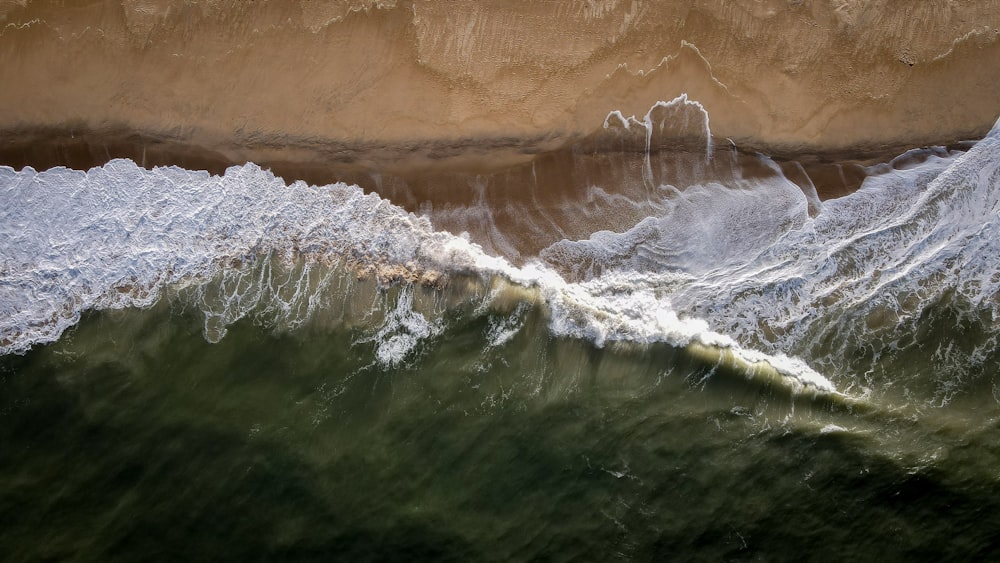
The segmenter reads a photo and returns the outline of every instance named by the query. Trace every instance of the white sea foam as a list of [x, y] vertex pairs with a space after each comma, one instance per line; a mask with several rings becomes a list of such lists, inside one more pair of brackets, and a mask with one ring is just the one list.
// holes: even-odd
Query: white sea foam
[[[719, 329], [771, 350], [791, 350], [814, 357], [826, 356], [831, 364], [863, 345], [893, 348], [902, 336], [917, 334], [921, 318], [926, 321], [942, 301], [960, 305], [973, 317], [987, 315], [990, 324], [1000, 317], [1000, 166], [1000, 128], [963, 155], [933, 155], [918, 165], [875, 172], [857, 193], [826, 203], [822, 213], [799, 228], [790, 230], [752, 259], [708, 276], [673, 294], [675, 305], [696, 314], [710, 315]], [[995, 348], [996, 328], [989, 324], [987, 342], [965, 353], [966, 358], [951, 357], [947, 363], [961, 371], [989, 348]], [[760, 336], [762, 324], [771, 327], [771, 337], [750, 339], [751, 334]], [[948, 347], [947, 339], [932, 345]]]
[[567, 283], [553, 273], [541, 276], [543, 292], [552, 314], [552, 329], [557, 334], [587, 339], [601, 346], [609, 342], [623, 341], [643, 343], [663, 342], [682, 347], [697, 345], [711, 349], [728, 351], [736, 363], [746, 370], [755, 365], [766, 365], [785, 378], [790, 389], [835, 392], [836, 388], [832, 382], [800, 360], [779, 353], [767, 354], [744, 347], [731, 337], [711, 329], [708, 321], [689, 315], [679, 314], [672, 304], [667, 288], [673, 287], [684, 277], [673, 274], [646, 274], [629, 271], [609, 273], [585, 282]]
[[[548, 306], [554, 334], [589, 339], [599, 346], [618, 340], [723, 349], [744, 366], [767, 365], [800, 387], [832, 391], [833, 384], [791, 353], [836, 373], [853, 344], [875, 341], [889, 347], [902, 329], [915, 333], [915, 322], [941, 299], [960, 297], [972, 313], [998, 319], [1000, 309], [1000, 133], [996, 130], [964, 155], [925, 151], [874, 170], [859, 192], [825, 203], [819, 215], [808, 217], [808, 197], [780, 175], [728, 185], [709, 182], [664, 195], [660, 213], [621, 233], [599, 232], [584, 240], [557, 243], [520, 269], [483, 251], [465, 237], [435, 230], [429, 222], [355, 186], [291, 184], [254, 165], [230, 168], [223, 177], [171, 167], [146, 170], [124, 159], [84, 172], [59, 168], [48, 171], [0, 169], [0, 353], [23, 352], [35, 344], [53, 341], [86, 310], [150, 306], [170, 287], [199, 286], [207, 339], [224, 338], [227, 326], [254, 311], [264, 311], [279, 325], [294, 329], [345, 291], [335, 275], [318, 263], [350, 263], [362, 269], [500, 275], [528, 288]], [[441, 319], [414, 308], [411, 294], [404, 290], [368, 336], [380, 366], [399, 366], [444, 329]], [[939, 342], [941, 361], [960, 366], [995, 349], [996, 335], [973, 347]], [[491, 324], [490, 347], [503, 347], [520, 329], [522, 320]], [[589, 261], [601, 268], [566, 279], [556, 272], [584, 268]], [[266, 266], [273, 259], [301, 266], [276, 269]]]
[[808, 201], [800, 189], [782, 176], [776, 174], [774, 178], [763, 180], [741, 180], [739, 185], [729, 186], [713, 183], [691, 186], [681, 192], [664, 195], [660, 215], [647, 218], [623, 233], [600, 231], [581, 241], [561, 241], [543, 250], [540, 256], [563, 271], [585, 278], [589, 272], [612, 270], [648, 272], [673, 271], [699, 275], [744, 262], [772, 244], [785, 232], [803, 225], [808, 218]]
[[[930, 359], [939, 382], [938, 398], [946, 403], [975, 366], [982, 366], [1000, 344], [1000, 230], [1000, 126], [965, 154], [938, 148], [911, 151], [886, 165], [875, 166], [859, 191], [824, 203], [815, 217], [808, 217], [808, 197], [782, 177], [767, 178], [746, 191], [708, 183], [677, 194], [663, 204], [663, 212], [622, 233], [599, 232], [582, 241], [561, 241], [540, 253], [549, 263], [599, 284], [618, 276], [655, 285], [655, 299], [647, 299], [646, 317], [654, 316], [656, 303], [670, 302], [670, 310], [707, 320], [710, 328], [775, 358], [785, 351], [807, 358], [827, 371], [870, 370], [883, 354], [925, 346], [917, 340], [946, 309], [958, 318], [939, 321], [956, 329], [951, 336], [937, 336], [927, 344], [937, 349]], [[594, 332], [593, 338], [601, 340], [599, 329], [582, 326], [576, 330]], [[849, 364], [854, 356], [869, 357], [868, 363]], [[593, 276], [594, 264], [604, 268]], [[640, 326], [654, 326], [652, 318]], [[617, 303], [609, 308], [625, 310]]]
[[[171, 167], [145, 170], [124, 159], [84, 172], [58, 168], [45, 172], [0, 168], [0, 195], [4, 201], [0, 248], [4, 250], [0, 282], [0, 336], [4, 353], [23, 352], [35, 344], [53, 341], [86, 310], [149, 306], [159, 299], [164, 289], [182, 284], [200, 286], [206, 338], [215, 341], [225, 336], [227, 326], [255, 310], [265, 310], [281, 326], [295, 327], [329, 302], [329, 293], [339, 291], [333, 276], [312, 265], [321, 261], [353, 260], [361, 263], [501, 275], [534, 289], [551, 308], [554, 333], [590, 339], [600, 346], [609, 341], [666, 342], [680, 347], [693, 342], [730, 349], [748, 361], [766, 361], [778, 369], [783, 361], [777, 356], [755, 355], [725, 335], [708, 330], [706, 322], [690, 316], [679, 316], [659, 293], [673, 275], [653, 274], [649, 280], [611, 274], [599, 280], [571, 284], [540, 262], [516, 269], [502, 258], [487, 255], [467, 238], [433, 230], [428, 222], [352, 185], [313, 187], [300, 183], [289, 185], [253, 164], [229, 169], [223, 177]], [[421, 345], [442, 331], [441, 321], [414, 310], [411, 293], [404, 291], [381, 325], [364, 340], [375, 344], [376, 361], [385, 368], [401, 365]], [[782, 373], [822, 389], [833, 387], [802, 364]], [[498, 347], [519, 331], [519, 322], [497, 324], [489, 338]], [[271, 268], [267, 261], [284, 257], [290, 263], [305, 261], [301, 267]]]
[[365, 195], [359, 187], [339, 184], [315, 188], [300, 182], [289, 185], [253, 164], [231, 168], [221, 177], [174, 167], [145, 170], [124, 159], [84, 172], [58, 168], [43, 172], [0, 168], [0, 250], [0, 353], [22, 352], [34, 344], [53, 341], [86, 310], [148, 306], [156, 301], [165, 285], [202, 281], [234, 271], [229, 295], [222, 283], [219, 310], [206, 311], [206, 335], [222, 337], [225, 326], [259, 303], [260, 282], [246, 279], [238, 265], [271, 255], [327, 260], [343, 259], [370, 265], [397, 265], [414, 271], [444, 263], [452, 270], [475, 268], [477, 260], [491, 261], [464, 239], [435, 231], [426, 219], [411, 215], [375, 195]]
[[377, 364], [383, 368], [399, 367], [413, 354], [420, 344], [440, 334], [445, 329], [440, 319], [431, 321], [423, 314], [413, 310], [413, 302], [412, 287], [403, 288], [394, 308], [386, 317], [381, 327], [371, 336], [357, 342], [374, 342], [376, 346], [375, 355]]
[[682, 94], [669, 101], [659, 101], [652, 105], [642, 118], [638, 119], [634, 115], [627, 117], [620, 111], [616, 110], [609, 113], [603, 123], [603, 129], [618, 129], [644, 136], [645, 145], [645, 157], [643, 174], [647, 187], [654, 188], [660, 185], [659, 172], [654, 165], [651, 155], [665, 143], [688, 142], [695, 140], [702, 140], [705, 159], [711, 159], [713, 151], [713, 142], [711, 134], [709, 114], [700, 102], [688, 99], [687, 94]]

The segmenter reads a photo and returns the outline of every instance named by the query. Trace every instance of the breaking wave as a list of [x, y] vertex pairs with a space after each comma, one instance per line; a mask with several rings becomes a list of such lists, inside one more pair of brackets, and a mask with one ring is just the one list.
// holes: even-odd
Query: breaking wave
[[[711, 357], [751, 370], [775, 370], [796, 389], [835, 390], [834, 383], [852, 389], [870, 384], [843, 373], [870, 373], [874, 358], [915, 347], [944, 305], [979, 324], [974, 338], [938, 340], [936, 353], [956, 369], [967, 369], [995, 349], [1000, 286], [1000, 223], [1000, 134], [997, 129], [965, 154], [936, 148], [912, 152], [869, 170], [869, 177], [857, 193], [821, 204], [787, 179], [767, 157], [758, 158], [774, 175], [723, 183], [708, 181], [681, 189], [661, 182], [649, 157], [654, 126], [669, 119], [672, 109], [693, 104], [681, 98], [654, 106], [643, 120], [611, 114], [624, 128], [646, 128], [647, 168], [643, 178], [658, 195], [653, 214], [623, 232], [597, 231], [586, 239], [557, 241], [520, 267], [484, 251], [466, 235], [437, 230], [427, 217], [418, 216], [356, 186], [290, 184], [253, 164], [231, 168], [221, 177], [174, 167], [146, 170], [124, 159], [85, 172], [59, 168], [43, 172], [0, 168], [0, 249], [0, 352], [21, 354], [33, 346], [56, 340], [88, 310], [151, 306], [168, 294], [186, 290], [204, 316], [206, 339], [223, 339], [227, 326], [250, 314], [265, 314], [273, 326], [291, 329], [303, 324], [338, 296], [347, 301], [356, 279], [443, 287], [455, 276], [476, 280], [467, 294], [488, 306], [505, 292], [546, 305], [553, 335], [586, 338], [599, 346], [624, 341], [723, 351]], [[442, 306], [416, 307], [411, 290], [403, 290], [365, 338], [376, 345], [376, 361], [386, 367], [399, 365], [419, 344], [443, 332]], [[490, 338], [500, 346], [521, 328], [523, 309], [516, 309], [507, 321], [494, 321]], [[707, 132], [707, 113], [702, 121], [683, 124]]]

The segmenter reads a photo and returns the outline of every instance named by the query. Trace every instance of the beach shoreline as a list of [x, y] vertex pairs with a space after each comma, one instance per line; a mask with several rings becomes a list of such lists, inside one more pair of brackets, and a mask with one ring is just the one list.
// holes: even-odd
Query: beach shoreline
[[901, 4], [892, 0], [790, 2], [771, 0], [727, 8], [706, 0], [661, 3], [633, 2], [458, 4], [356, 0], [341, 2], [183, 2], [175, 0], [108, 0], [72, 6], [46, 0], [0, 1], [0, 163], [14, 166], [95, 165], [111, 154], [155, 164], [193, 164], [213, 170], [251, 160], [311, 181], [335, 179], [326, 167], [393, 173], [403, 168], [490, 173], [531, 159], [533, 154], [578, 145], [599, 129], [610, 112], [641, 116], [656, 103], [685, 95], [711, 115], [711, 132], [718, 141], [783, 160], [878, 162], [911, 148], [982, 138], [1000, 115], [1000, 92], [993, 79], [1000, 71], [1000, 11], [993, 2]]
[[[0, 132], [0, 164], [17, 169], [28, 167], [43, 171], [58, 166], [86, 171], [118, 158], [130, 159], [143, 167], [174, 166], [222, 175], [228, 167], [254, 162], [290, 183], [301, 180], [316, 186], [340, 182], [354, 184], [391, 198], [393, 184], [439, 184], [442, 194], [449, 192], [449, 184], [462, 184], [475, 177], [524, 176], [524, 170], [537, 168], [551, 162], [595, 158], [641, 159], [645, 148], [621, 143], [616, 147], [603, 147], [584, 136], [570, 141], [563, 135], [528, 138], [482, 138], [419, 140], [389, 144], [322, 139], [294, 140], [262, 137], [250, 143], [218, 142], [212, 145], [200, 143], [181, 133], [135, 131], [122, 126], [94, 130], [78, 123], [72, 126], [25, 128]], [[937, 146], [963, 151], [976, 142], [970, 138], [956, 137], [929, 142], [903, 142], [853, 151], [842, 150], [787, 152], [779, 148], [725, 145], [719, 149], [749, 158], [759, 153], [773, 159], [793, 182], [801, 181], [803, 172], [815, 186], [822, 200], [853, 192], [864, 179], [866, 167], [887, 162], [910, 149]], [[703, 149], [704, 139], [678, 139], [656, 152], [695, 153]]]

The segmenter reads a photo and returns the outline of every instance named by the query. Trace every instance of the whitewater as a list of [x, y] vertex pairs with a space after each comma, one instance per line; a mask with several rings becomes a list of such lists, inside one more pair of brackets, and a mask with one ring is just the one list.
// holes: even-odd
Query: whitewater
[[[791, 389], [870, 395], [877, 382], [870, 376], [879, 357], [922, 345], [917, 337], [942, 304], [953, 305], [983, 326], [971, 344], [957, 336], [934, 343], [940, 363], [935, 401], [944, 402], [961, 390], [960, 382], [996, 349], [1000, 263], [997, 214], [1000, 197], [1000, 131], [996, 128], [967, 152], [933, 148], [916, 150], [870, 169], [861, 190], [825, 202], [782, 177], [733, 187], [710, 181], [681, 189], [658, 182], [653, 132], [666, 124], [705, 131], [705, 160], [727, 157], [713, 152], [707, 111], [684, 97], [654, 105], [643, 119], [611, 113], [603, 127], [637, 128], [647, 138], [643, 189], [657, 194], [652, 214], [624, 231], [595, 231], [587, 239], [558, 241], [517, 267], [504, 257], [487, 254], [468, 234], [437, 230], [429, 218], [414, 214], [356, 186], [290, 184], [253, 164], [233, 167], [220, 176], [168, 166], [148, 170], [121, 158], [87, 171], [0, 168], [0, 352], [22, 354], [35, 346], [56, 341], [88, 311], [150, 306], [178, 288], [201, 287], [193, 301], [205, 317], [204, 336], [214, 343], [225, 336], [227, 326], [250, 314], [282, 330], [304, 324], [334, 294], [347, 292], [330, 269], [388, 284], [447, 285], [450, 277], [472, 277], [495, 288], [498, 278], [526, 289], [519, 298], [544, 302], [552, 335], [582, 338], [599, 347], [615, 342], [654, 343], [716, 351], [708, 356], [721, 364], [726, 357], [746, 371], [776, 371]], [[382, 330], [379, 363], [398, 366], [419, 342], [441, 331], [443, 311], [415, 311], [405, 299], [399, 303], [398, 328]], [[503, 291], [495, 290], [478, 297], [489, 302]], [[763, 165], [778, 169], [765, 155], [758, 155]]]

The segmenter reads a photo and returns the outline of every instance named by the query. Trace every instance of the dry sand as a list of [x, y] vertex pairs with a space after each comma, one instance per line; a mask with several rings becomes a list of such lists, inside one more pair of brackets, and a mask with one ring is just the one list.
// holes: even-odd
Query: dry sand
[[686, 93], [709, 110], [713, 135], [746, 149], [819, 163], [876, 158], [913, 146], [950, 143], [984, 135], [1000, 113], [1000, 0], [796, 0], [562, 1], [446, 2], [278, 0], [98, 0], [94, 1], [0, 0], [0, 162], [18, 166], [89, 165], [126, 155], [148, 165], [172, 163], [213, 170], [252, 159], [293, 177], [315, 180], [371, 178], [373, 173], [410, 177], [455, 172], [491, 172], [531, 161], [537, 154], [569, 147], [600, 127], [610, 110], [641, 115], [655, 102]]

